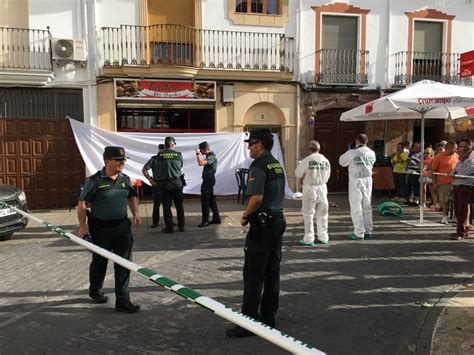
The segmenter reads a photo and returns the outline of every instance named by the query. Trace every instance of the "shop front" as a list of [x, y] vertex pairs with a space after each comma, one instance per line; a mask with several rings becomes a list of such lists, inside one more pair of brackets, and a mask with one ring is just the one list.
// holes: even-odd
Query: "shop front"
[[111, 89], [110, 83], [102, 84], [98, 99], [99, 107], [99, 115], [98, 126], [107, 130], [127, 132], [150, 132], [193, 133], [216, 132], [215, 99], [216, 81], [186, 81], [162, 80], [115, 79], [113, 83], [113, 95], [107, 95], [107, 91]]

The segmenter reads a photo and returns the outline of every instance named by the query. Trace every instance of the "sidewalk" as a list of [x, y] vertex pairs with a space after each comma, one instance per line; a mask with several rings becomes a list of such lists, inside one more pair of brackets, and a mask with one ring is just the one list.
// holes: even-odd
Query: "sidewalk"
[[[296, 243], [302, 237], [303, 225], [299, 201], [286, 201], [287, 229], [284, 238], [281, 278], [280, 310], [277, 315], [277, 329], [330, 354], [361, 353], [428, 353], [433, 339], [433, 353], [467, 353], [473, 338], [468, 317], [474, 318], [472, 294], [464, 292], [452, 299], [462, 285], [470, 281], [474, 256], [472, 252], [473, 240], [451, 241], [446, 239], [454, 227], [441, 225], [428, 230], [418, 229], [399, 223], [397, 219], [379, 217], [374, 209], [375, 228], [374, 240], [355, 242], [346, 239], [352, 228], [346, 196], [329, 196], [339, 206], [330, 208], [330, 244], [325, 247], [307, 248]], [[113, 270], [110, 265], [104, 288], [112, 299], [105, 305], [92, 304], [87, 298], [89, 252], [51, 232], [31, 221], [28, 228], [0, 246], [0, 257], [3, 262], [0, 289], [0, 354], [32, 352], [49, 353], [135, 353], [278, 354], [286, 352], [260, 338], [230, 339], [223, 334], [229, 322], [136, 275], [131, 276], [130, 288], [132, 300], [142, 305], [142, 311], [132, 315], [117, 314], [113, 309]], [[233, 308], [239, 309], [242, 296], [242, 277], [244, 232], [239, 225], [242, 207], [233, 200], [218, 201], [224, 224], [200, 229], [200, 204], [197, 199], [185, 202], [186, 232], [164, 235], [149, 227], [152, 204], [143, 200], [139, 208], [144, 223], [135, 230], [134, 261]], [[34, 211], [36, 216], [72, 232], [78, 232], [75, 210]], [[408, 207], [406, 218], [417, 218], [418, 209]], [[427, 213], [428, 217], [438, 221], [439, 214]]]

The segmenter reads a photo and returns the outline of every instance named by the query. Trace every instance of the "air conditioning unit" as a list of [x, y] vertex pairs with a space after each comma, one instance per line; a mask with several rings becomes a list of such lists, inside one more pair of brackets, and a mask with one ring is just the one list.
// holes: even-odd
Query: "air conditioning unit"
[[87, 54], [86, 50], [85, 41], [81, 39], [52, 39], [52, 58], [56, 60], [69, 61], [87, 61]]

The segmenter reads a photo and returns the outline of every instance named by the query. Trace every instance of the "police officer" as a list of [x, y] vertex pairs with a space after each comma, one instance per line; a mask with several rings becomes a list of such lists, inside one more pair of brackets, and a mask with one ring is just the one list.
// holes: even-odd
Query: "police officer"
[[[244, 289], [242, 308], [242, 313], [253, 318], [257, 319], [271, 327], [275, 327], [275, 315], [278, 309], [280, 274], [280, 265], [282, 245], [282, 237], [286, 227], [286, 223], [283, 213], [283, 204], [286, 178], [281, 164], [274, 158], [270, 152], [273, 146], [273, 137], [269, 129], [256, 129], [251, 131], [249, 139], [245, 140], [248, 144], [250, 155], [254, 160], [250, 167], [247, 190], [248, 203], [241, 219], [241, 225], [245, 226], [250, 222], [250, 228], [247, 234], [245, 244], [245, 259], [243, 271]], [[226, 330], [227, 336], [237, 338], [249, 336], [254, 334], [239, 326], [235, 326]]]
[[[138, 210], [137, 191], [133, 188], [129, 177], [122, 173], [126, 161], [125, 150], [121, 147], [109, 146], [104, 149], [103, 157], [105, 166], [87, 180], [79, 198], [78, 208], [79, 230], [79, 237], [86, 238], [89, 234], [93, 243], [126, 259], [131, 260], [132, 253], [133, 237], [131, 231], [131, 222], [127, 217], [127, 204], [133, 214], [133, 224], [137, 225], [141, 222]], [[115, 278], [116, 311], [131, 313], [137, 312], [141, 307], [131, 303], [128, 290], [130, 271], [118, 264], [114, 264]], [[106, 303], [108, 298], [103, 291], [103, 284], [107, 267], [108, 259], [94, 253], [90, 267], [90, 279], [89, 296], [97, 303]], [[87, 210], [87, 203], [91, 209], [89, 214]], [[86, 215], [88, 215], [88, 220], [86, 225]]]
[[165, 150], [159, 153], [157, 157], [157, 169], [159, 184], [163, 207], [164, 220], [166, 227], [162, 229], [162, 232], [167, 233], [172, 233], [174, 232], [171, 208], [172, 202], [173, 200], [176, 207], [179, 231], [183, 232], [185, 223], [183, 200], [183, 186], [184, 176], [181, 170], [183, 163], [182, 154], [174, 149], [176, 145], [176, 140], [172, 137], [165, 137]]
[[[159, 226], [160, 213], [159, 209], [161, 204], [161, 195], [158, 182], [158, 165], [157, 161], [159, 156], [154, 154], [142, 168], [142, 172], [149, 181], [153, 189], [153, 200], [154, 204], [153, 207], [152, 220], [152, 224], [149, 228], [155, 228]], [[165, 144], [158, 144], [158, 153], [159, 153], [165, 150]], [[152, 175], [151, 177], [148, 171], [151, 169], [153, 177]]]
[[[217, 166], [217, 157], [210, 149], [208, 142], [205, 141], [200, 143], [198, 148], [196, 150], [196, 157], [198, 165], [203, 167], [201, 191], [202, 223], [197, 226], [200, 227], [206, 227], [210, 224], [220, 224], [221, 221], [214, 193], [215, 177]], [[211, 208], [213, 215], [213, 219], [209, 222], [209, 211]]]

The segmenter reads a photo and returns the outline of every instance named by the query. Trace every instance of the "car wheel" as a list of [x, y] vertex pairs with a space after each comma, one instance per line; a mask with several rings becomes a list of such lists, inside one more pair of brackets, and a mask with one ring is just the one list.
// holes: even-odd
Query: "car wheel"
[[0, 241], [3, 241], [10, 240], [13, 234], [12, 232], [11, 234], [7, 234], [7, 235], [0, 236]]

